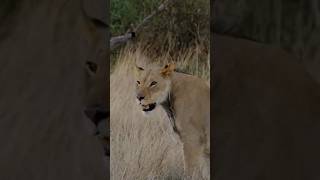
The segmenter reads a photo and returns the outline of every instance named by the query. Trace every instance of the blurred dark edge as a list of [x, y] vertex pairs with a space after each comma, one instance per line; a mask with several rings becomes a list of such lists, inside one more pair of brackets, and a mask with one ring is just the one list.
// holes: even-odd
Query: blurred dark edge
[[274, 47], [279, 47], [296, 56], [298, 60], [315, 79], [316, 81], [320, 83], [320, 46], [320, 1], [316, 0], [311, 0], [307, 1], [301, 0], [294, 1], [286, 0], [263, 0], [259, 1], [249, 0], [241, 0], [237, 1], [229, 0], [215, 0], [214, 3], [216, 10], [213, 14], [215, 16], [213, 20], [215, 24], [214, 29], [215, 33], [246, 39], [262, 43]]
[[[0, 158], [1, 163], [0, 168], [0, 179], [15, 179], [23, 176], [26, 180], [33, 179], [39, 179], [38, 177], [42, 177], [41, 180], [44, 177], [47, 177], [47, 179], [51, 179], [55, 177], [63, 177], [63, 174], [60, 173], [60, 169], [65, 165], [61, 163], [61, 167], [58, 168], [57, 173], [53, 174], [53, 176], [48, 175], [44, 175], [46, 171], [41, 172], [41, 169], [39, 169], [39, 173], [34, 173], [34, 168], [38, 168], [38, 164], [33, 168], [31, 163], [27, 164], [28, 161], [33, 162], [29, 159], [32, 158], [27, 156], [30, 151], [30, 154], [35, 153], [35, 151], [40, 149], [35, 142], [30, 141], [27, 150], [23, 151], [21, 148], [21, 151], [17, 148], [11, 154], [13, 157], [11, 162], [6, 162], [8, 157], [5, 153], [7, 153], [5, 148], [9, 148], [8, 150], [18, 144], [17, 147], [24, 147], [22, 145], [29, 142], [23, 142], [23, 139], [29, 137], [29, 133], [36, 133], [34, 132], [28, 132], [28, 127], [23, 128], [26, 130], [27, 134], [23, 134], [22, 132], [16, 132], [14, 136], [22, 136], [19, 138], [22, 143], [14, 142], [9, 142], [16, 138], [9, 139], [3, 142], [7, 135], [10, 138], [12, 133], [7, 128], [5, 131], [1, 130], [1, 142], [0, 152], [2, 152]], [[21, 38], [20, 34], [16, 33], [21, 31], [16, 31], [16, 27], [24, 21], [24, 19], [18, 19], [21, 18], [25, 18], [21, 14], [22, 11], [26, 16], [27, 21], [29, 15], [33, 13], [32, 7], [34, 7], [34, 12], [38, 13], [38, 12], [42, 11], [37, 7], [45, 7], [44, 3], [47, 2], [41, 2], [37, 0], [26, 1], [22, 0], [2, 0], [0, 4], [0, 45], [2, 49], [0, 51], [0, 58], [4, 66], [8, 65], [14, 67], [13, 63], [4, 61], [7, 59], [14, 59], [13, 56], [17, 59], [27, 59], [30, 57], [22, 57], [16, 58], [20, 53], [21, 47], [17, 43], [16, 54], [12, 56], [12, 50], [11, 46], [7, 48], [6, 44], [13, 44], [7, 39], [13, 37], [11, 41], [18, 42], [20, 41], [24, 43], [27, 41], [19, 39], [17, 37]], [[94, 45], [97, 51], [92, 54], [88, 53], [80, 52], [69, 52], [70, 59], [80, 56], [75, 55], [77, 56], [73, 57], [71, 53], [77, 53], [82, 54], [89, 57], [97, 57], [93, 54], [95, 53], [99, 54], [101, 50], [104, 51], [102, 56], [105, 60], [103, 65], [109, 67], [109, 45], [110, 33], [106, 31], [108, 27], [110, 17], [109, 16], [109, 10], [110, 6], [109, 4], [109, 0], [102, 0], [98, 2], [94, 3], [89, 0], [79, 0], [71, 2], [67, 0], [61, 3], [57, 1], [55, 2], [48, 2], [48, 4], [55, 5], [56, 2], [60, 7], [62, 9], [66, 7], [69, 7], [68, 4], [73, 3], [85, 8], [80, 12], [86, 14], [90, 18], [92, 23], [95, 27], [100, 40]], [[15, 77], [8, 78], [3, 76], [2, 72], [6, 72], [1, 66], [0, 70], [1, 78], [0, 82], [3, 90], [5, 94], [0, 94], [0, 98], [2, 102], [0, 105], [0, 119], [1, 123], [0, 123], [3, 128], [8, 126], [4, 126], [11, 124], [14, 130], [15, 126], [12, 124], [20, 122], [24, 118], [20, 118], [24, 116], [23, 112], [24, 113], [26, 112], [30, 113], [31, 111], [26, 110], [22, 109], [18, 104], [16, 109], [10, 109], [10, 107], [6, 107], [6, 104], [10, 105], [21, 95], [16, 93], [16, 97], [12, 94], [14, 96], [8, 97], [3, 97], [7, 92], [6, 85], [13, 85], [13, 87], [18, 80], [11, 78]], [[107, 80], [102, 83], [106, 83], [105, 88], [105, 92], [106, 94], [104, 100], [108, 105], [109, 101], [109, 74], [110, 76], [109, 68], [106, 68], [105, 76], [105, 80]], [[33, 50], [32, 47], [25, 47], [30, 49], [31, 52], [21, 52], [21, 56], [32, 54], [34, 50], [36, 53], [38, 46], [40, 51], [48, 44], [44, 44], [40, 45], [36, 43]], [[43, 168], [53, 173], [55, 170], [50, 171], [48, 167], [55, 167], [59, 161], [62, 156], [59, 156], [58, 151], [55, 156], [59, 159], [53, 160], [56, 164], [52, 165], [43, 164]], [[87, 179], [85, 178], [91, 179], [95, 177], [99, 177], [101, 174], [94, 175], [86, 174], [88, 170], [78, 173], [84, 173], [79, 179]], [[46, 111], [45, 107], [49, 105], [49, 101], [48, 104], [44, 104], [41, 108], [35, 106], [35, 108], [40, 108], [36, 110], [40, 113], [39, 114], [35, 113], [34, 114], [36, 120], [37, 116], [42, 117], [40, 115]], [[41, 28], [42, 24], [39, 24], [39, 28], [37, 32], [35, 31], [32, 33], [36, 35], [30, 35], [30, 37], [34, 36], [36, 38], [41, 38], [41, 34], [46, 34], [46, 32], [42, 32]], [[44, 93], [48, 93], [46, 88], [42, 86], [40, 79], [38, 86], [34, 86], [34, 89], [39, 89], [39, 94]], [[42, 72], [41, 67], [45, 67], [41, 64], [36, 64], [33, 68], [34, 68], [34, 72], [32, 71], [28, 72], [33, 75], [38, 72]], [[83, 46], [78, 44], [71, 44], [74, 42], [68, 42], [68, 44], [64, 44], [66, 47], [66, 49], [73, 45], [75, 46], [74, 50], [78, 50], [79, 46]], [[61, 14], [61, 19], [54, 23], [59, 23], [63, 24], [64, 22], [63, 15], [70, 12], [62, 11]], [[25, 63], [27, 64], [16, 64], [17, 67], [25, 66], [27, 70], [29, 62], [25, 61], [21, 61], [21, 63]], [[45, 130], [46, 126], [42, 128], [40, 124], [44, 124], [45, 121], [38, 123], [39, 132], [43, 132]], [[75, 71], [79, 72], [79, 68], [81, 64], [82, 59], [79, 59], [79, 64], [75, 64]], [[74, 82], [79, 81], [86, 81], [80, 73], [78, 79], [74, 78]], [[16, 73], [17, 77], [15, 78], [19, 78], [23, 79], [28, 77], [23, 77], [22, 73], [18, 72]], [[82, 125], [75, 125], [73, 129], [80, 127], [79, 130], [85, 130], [82, 128], [86, 125], [80, 124]], [[86, 131], [80, 132], [79, 137], [86, 137]], [[54, 36], [59, 36], [61, 32], [59, 28], [63, 28], [64, 27], [59, 27]], [[6, 176], [15, 170], [18, 170], [14, 176]], [[71, 174], [65, 173], [67, 175], [64, 177], [74, 177], [74, 170]], [[57, 129], [53, 131], [64, 132], [64, 126], [64, 125], [62, 125], [63, 128], [59, 127], [63, 130]], [[19, 162], [13, 161], [20, 158], [18, 157], [23, 157], [23, 161]], [[100, 150], [96, 150], [94, 146], [92, 152], [97, 153], [101, 152]], [[6, 122], [4, 117], [10, 117], [7, 120], [11, 118], [11, 122]], [[108, 167], [110, 167], [110, 162], [109, 157], [106, 161]], [[53, 96], [58, 94], [58, 92], [49, 92]], [[89, 159], [86, 156], [90, 157], [90, 153], [83, 156], [85, 159]], [[88, 168], [93, 168], [97, 167], [101, 168], [101, 165], [97, 164], [96, 166]], [[35, 43], [40, 42], [44, 42], [41, 40], [35, 39]], [[60, 71], [63, 72], [65, 71], [65, 67], [61, 67]], [[82, 171], [79, 167], [75, 167], [76, 171]], [[109, 168], [106, 169], [108, 175], [109, 177], [110, 173]], [[8, 73], [8, 77], [16, 72], [12, 72]], [[43, 154], [39, 154], [35, 159], [43, 156]], [[106, 5], [107, 5], [103, 11], [96, 9], [101, 9]], [[82, 145], [86, 145], [91, 144], [86, 140], [83, 141], [88, 143]], [[98, 169], [94, 169], [93, 173], [94, 172], [98, 172], [100, 173]], [[70, 125], [70, 122], [66, 122], [66, 127]], [[66, 151], [70, 150], [67, 144], [66, 146]], [[66, 162], [65, 166], [70, 165], [70, 162]], [[89, 164], [83, 164], [82, 167], [91, 165]], [[5, 102], [6, 100], [10, 100], [11, 97], [12, 102]], [[24, 120], [28, 120], [29, 114], [28, 114]], [[84, 51], [91, 51], [91, 49], [84, 49]], [[54, 155], [55, 150], [54, 148], [51, 150]], [[57, 50], [61, 53], [63, 48]], [[21, 125], [17, 125], [17, 129], [23, 125], [19, 124]], [[68, 135], [69, 136], [77, 136], [77, 134]], [[26, 102], [22, 102], [21, 104], [25, 103], [25, 104], [31, 105]], [[85, 150], [79, 149], [79, 151], [86, 152]], [[77, 160], [74, 162], [82, 162], [81, 160]], [[33, 126], [31, 122], [30, 127], [31, 129], [34, 125]], [[101, 156], [97, 154], [92, 157]], [[74, 24], [71, 20], [69, 24]], [[29, 27], [25, 27], [27, 32]], [[78, 90], [82, 92], [82, 87]], [[23, 88], [19, 91], [23, 93]], [[37, 98], [35, 98], [35, 103], [37, 103]], [[61, 144], [57, 145], [57, 147], [61, 147]], [[78, 115], [76, 115], [78, 116], [73, 118], [82, 117]], [[31, 10], [28, 12], [25, 10], [27, 9]], [[45, 68], [51, 68], [49, 65]], [[34, 79], [34, 82], [37, 82], [37, 79]], [[24, 109], [30, 109], [28, 106]], [[90, 149], [90, 147], [85, 147], [86, 149]], [[24, 8], [24, 6], [28, 6], [28, 8]], [[54, 9], [56, 7], [48, 7]], [[63, 41], [66, 39], [58, 39]], [[11, 92], [15, 92], [14, 88]], [[79, 100], [76, 102], [80, 102], [83, 100]], [[14, 114], [13, 118], [12, 118], [11, 114]], [[9, 134], [5, 134], [8, 130]], [[44, 161], [47, 159], [39, 159]], [[84, 14], [79, 14], [80, 17]], [[59, 81], [59, 78], [54, 80]], [[56, 143], [59, 143], [58, 140], [56, 140]], [[46, 29], [42, 31], [49, 31]], [[6, 82], [2, 80], [7, 79]], [[79, 84], [86, 84], [84, 82]], [[51, 136], [46, 137], [50, 139]], [[7, 167], [3, 166], [5, 163]], [[48, 37], [42, 37], [44, 39]], [[57, 46], [58, 42], [57, 44], [52, 46]], [[80, 57], [84, 59], [86, 57]], [[53, 80], [52, 83], [56, 83]], [[26, 88], [26, 91], [30, 90]], [[42, 89], [45, 92], [41, 92]], [[79, 107], [79, 104], [75, 105]], [[12, 111], [10, 113], [8, 109]], [[65, 117], [69, 117], [66, 114]], [[87, 125], [87, 122], [83, 123]], [[73, 156], [77, 158], [77, 155]], [[69, 169], [63, 169], [66, 171]], [[73, 11], [69, 14], [74, 13]], [[78, 144], [77, 146], [82, 147]], [[38, 69], [36, 67], [39, 65]], [[63, 111], [59, 113], [64, 113]], [[64, 142], [59, 142], [64, 144]], [[52, 160], [52, 155], [50, 159]], [[18, 60], [17, 63], [20, 63]], [[27, 85], [26, 87], [30, 88]], [[72, 103], [69, 105], [72, 106]], [[109, 112], [109, 109], [106, 110]], [[31, 29], [35, 27], [31, 27]], [[83, 45], [84, 47], [87, 45]], [[63, 55], [61, 55], [64, 59]], [[65, 77], [66, 79], [69, 77]], [[72, 85], [70, 88], [72, 89]], [[92, 144], [96, 144], [94, 142]], [[74, 157], [70, 157], [71, 159]], [[91, 162], [93, 161], [88, 160]], [[53, 9], [48, 10], [49, 11]], [[38, 53], [41, 54], [41, 52]], [[72, 71], [72, 69], [69, 70]], [[68, 99], [68, 97], [65, 98]], [[59, 136], [59, 134], [56, 135]], [[79, 140], [79, 138], [76, 139]], [[77, 166], [77, 164], [74, 165]], [[60, 38], [62, 37], [57, 37]], [[40, 136], [42, 135], [37, 135]], [[47, 148], [42, 148], [45, 149]], [[32, 151], [29, 150], [34, 150]], [[46, 152], [41, 152], [44, 153]], [[20, 154], [25, 154], [23, 155]]]
[[[293, 61], [297, 60], [301, 68], [307, 72], [311, 76], [313, 81], [319, 84], [314, 83], [314, 88], [306, 87], [308, 90], [313, 91], [319, 87], [320, 79], [320, 1], [315, 0], [307, 1], [290, 1], [286, 0], [264, 1], [241, 0], [236, 2], [231, 0], [211, 0], [210, 26], [211, 30], [210, 44], [211, 58], [211, 79], [211, 122], [215, 121], [215, 107], [220, 105], [215, 103], [219, 97], [215, 93], [215, 85], [220, 85], [220, 82], [215, 81], [216, 70], [220, 67], [216, 63], [213, 45], [220, 46], [214, 42], [214, 33], [230, 37], [249, 40], [252, 42], [258, 42], [272, 48], [283, 50], [296, 57]], [[291, 177], [295, 175], [297, 180], [308, 179], [316, 180], [320, 178], [320, 175], [314, 162], [319, 159], [319, 155], [315, 153], [315, 149], [319, 149], [318, 137], [315, 132], [320, 130], [318, 124], [314, 123], [313, 129], [308, 132], [303, 129], [304, 133], [309, 133], [316, 136], [304, 137], [289, 137], [288, 139], [294, 141], [301, 142], [305, 141], [309, 145], [311, 144], [315, 146], [298, 147], [287, 152], [281, 153], [291, 153], [297, 155], [296, 159], [287, 162], [288, 167], [283, 167], [283, 171], [280, 169], [269, 174], [280, 173], [278, 178], [286, 176]], [[234, 178], [233, 173], [242, 174], [236, 179], [245, 179], [242, 177], [250, 177], [250, 180], [261, 179], [270, 180], [263, 175], [266, 170], [262, 168], [258, 169], [257, 167], [263, 167], [263, 162], [256, 161], [252, 162], [242, 162], [243, 165], [251, 163], [257, 165], [252, 167], [252, 174], [244, 174], [240, 172], [218, 172], [217, 180], [226, 180]], [[230, 157], [223, 157], [228, 160], [225, 162], [217, 162], [213, 155], [218, 156], [215, 150], [214, 123], [211, 123], [211, 178], [213, 179], [216, 169], [221, 170], [232, 164], [232, 157], [237, 156], [230, 154]], [[308, 118], [312, 119], [317, 116], [312, 116], [308, 113], [305, 119], [301, 118], [301, 128], [307, 126]], [[297, 163], [301, 158], [301, 169], [289, 169], [295, 166], [291, 162]], [[299, 129], [298, 122], [295, 121], [287, 125]], [[280, 134], [288, 134], [293, 133], [280, 128], [277, 131], [283, 130]], [[285, 145], [277, 147], [275, 144], [277, 150], [286, 149]], [[236, 117], [232, 122], [241, 121], [241, 117]], [[226, 134], [230, 133], [230, 139], [234, 138], [234, 134], [228, 131]], [[276, 163], [275, 159], [270, 159], [268, 163]], [[292, 114], [300, 115], [298, 111], [293, 111]], [[241, 154], [240, 149], [240, 145], [244, 142], [239, 142], [239, 155]], [[313, 115], [320, 115], [315, 110]], [[309, 168], [303, 167], [303, 164], [307, 164]], [[253, 29], [259, 31], [255, 35]], [[252, 144], [251, 149], [258, 145]], [[228, 146], [228, 141], [222, 145]], [[320, 107], [313, 107], [312, 109], [319, 108], [320, 112]], [[239, 171], [244, 168], [239, 166]], [[267, 12], [268, 10], [270, 14], [263, 14]], [[233, 127], [239, 129], [244, 127]], [[290, 120], [286, 119], [282, 123]], [[249, 128], [248, 131], [254, 131]], [[235, 141], [230, 143], [236, 144]], [[246, 81], [244, 78], [240, 80]], [[278, 164], [273, 165], [278, 167]], [[219, 118], [220, 121], [224, 119]], [[258, 124], [263, 122], [256, 122]]]
[[214, 135], [213, 130], [214, 130], [213, 123], [212, 123], [214, 120], [213, 108], [212, 104], [214, 100], [214, 93], [213, 89], [214, 81], [214, 57], [213, 46], [214, 42], [213, 40], [214, 22], [213, 24], [214, 16], [214, 6], [215, 0], [210, 0], [210, 179], [213, 179], [214, 175], [213, 170], [214, 172], [214, 148], [211, 146], [214, 144], [214, 140], [213, 135]]

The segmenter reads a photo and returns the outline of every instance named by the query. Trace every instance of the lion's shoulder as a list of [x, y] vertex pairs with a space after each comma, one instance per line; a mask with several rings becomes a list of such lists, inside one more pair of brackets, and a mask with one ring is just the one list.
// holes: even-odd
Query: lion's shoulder
[[196, 97], [199, 99], [208, 98], [210, 94], [210, 88], [208, 85], [207, 81], [198, 77], [193, 75], [176, 72], [173, 74], [172, 81], [172, 93], [173, 93], [177, 96], [184, 99], [195, 99], [192, 97]]

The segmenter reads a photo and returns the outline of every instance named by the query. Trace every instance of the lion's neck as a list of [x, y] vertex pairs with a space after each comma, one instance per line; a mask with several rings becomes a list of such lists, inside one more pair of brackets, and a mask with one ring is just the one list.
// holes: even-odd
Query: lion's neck
[[179, 135], [180, 135], [180, 133], [176, 126], [175, 119], [174, 102], [174, 100], [173, 95], [171, 90], [168, 94], [168, 95], [165, 101], [162, 102], [161, 105], [165, 111], [170, 121], [170, 123], [173, 129], [173, 131]]

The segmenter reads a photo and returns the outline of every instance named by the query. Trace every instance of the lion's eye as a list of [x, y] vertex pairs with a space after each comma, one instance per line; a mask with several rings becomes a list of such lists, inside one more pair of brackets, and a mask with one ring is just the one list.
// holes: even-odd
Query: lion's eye
[[93, 73], [96, 73], [98, 68], [98, 65], [90, 61], [87, 61], [86, 64], [89, 71]]
[[140, 81], [137, 81], [137, 84], [140, 84]]
[[154, 81], [150, 84], [150, 87], [156, 85], [158, 83]]
[[137, 69], [141, 71], [145, 70], [144, 69], [144, 68], [137, 66], [136, 67]]

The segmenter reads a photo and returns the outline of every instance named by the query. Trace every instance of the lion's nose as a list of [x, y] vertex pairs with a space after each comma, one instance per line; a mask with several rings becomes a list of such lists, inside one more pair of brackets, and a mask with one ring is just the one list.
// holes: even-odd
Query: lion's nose
[[140, 101], [144, 99], [144, 96], [137, 96], [137, 99]]

